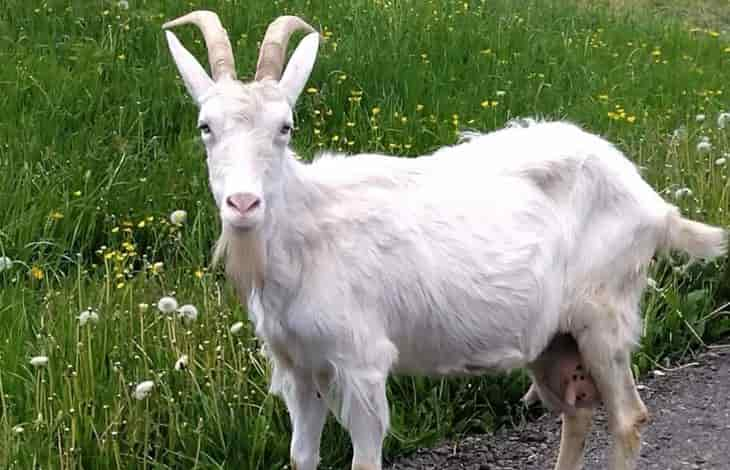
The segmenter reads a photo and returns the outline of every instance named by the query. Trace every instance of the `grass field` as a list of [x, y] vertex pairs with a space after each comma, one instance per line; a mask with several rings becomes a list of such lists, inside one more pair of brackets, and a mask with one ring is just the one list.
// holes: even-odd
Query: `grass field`
[[[516, 116], [565, 117], [607, 137], [628, 153], [654, 187], [695, 219], [730, 225], [730, 116], [720, 117], [730, 106], [730, 35], [722, 30], [722, 19], [671, 14], [667, 8], [629, 11], [615, 6], [585, 6], [589, 2], [404, 0], [210, 2], [138, 1], [5, 1], [0, 18], [0, 257], [0, 299], [0, 468], [118, 469], [213, 468], [284, 469], [288, 461], [289, 422], [282, 403], [266, 394], [267, 366], [248, 327], [231, 332], [231, 325], [247, 318], [219, 272], [207, 269], [218, 226], [195, 124], [195, 112], [171, 62], [160, 27], [163, 22], [201, 5], [217, 11], [230, 32], [241, 77], [252, 77], [259, 40], [268, 22], [280, 13], [299, 14], [321, 29], [326, 39], [298, 112], [293, 146], [307, 159], [322, 147], [349, 152], [376, 151], [412, 156], [455, 142], [457, 129], [492, 130]], [[658, 261], [652, 268], [652, 287], [644, 298], [645, 326], [641, 349], [635, 356], [637, 372], [650, 370], [730, 332], [728, 263], [686, 265], [681, 257]], [[524, 416], [516, 401], [528, 383], [517, 373], [508, 376], [465, 380], [394, 379], [390, 384], [393, 430], [386, 444], [389, 457], [451, 434], [484, 431]], [[335, 423], [328, 424], [323, 446], [324, 463], [341, 469], [349, 451], [348, 439]], [[198, 307], [198, 320], [190, 323], [159, 312], [155, 303], [165, 295]], [[193, 27], [179, 29], [181, 40], [205, 58], [201, 35]], [[155, 384], [147, 396], [135, 398], [135, 386], [150, 379]], [[176, 225], [168, 218], [174, 210], [186, 210], [188, 219]], [[185, 355], [188, 367], [176, 371], [174, 364]], [[37, 356], [47, 356], [47, 364], [30, 365]]]

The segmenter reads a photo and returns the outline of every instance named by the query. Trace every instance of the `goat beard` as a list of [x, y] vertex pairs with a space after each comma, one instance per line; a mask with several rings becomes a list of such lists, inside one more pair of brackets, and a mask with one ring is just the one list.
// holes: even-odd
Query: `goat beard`
[[260, 292], [263, 286], [265, 263], [265, 244], [258, 229], [244, 232], [228, 228], [224, 225], [223, 229], [214, 249], [212, 265], [217, 265], [222, 259], [225, 264], [226, 277], [233, 283], [243, 305], [247, 305], [250, 298], [256, 292]]

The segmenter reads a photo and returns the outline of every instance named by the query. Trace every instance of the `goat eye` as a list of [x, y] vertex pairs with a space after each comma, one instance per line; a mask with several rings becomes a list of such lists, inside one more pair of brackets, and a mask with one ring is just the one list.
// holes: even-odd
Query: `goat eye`
[[201, 133], [206, 135], [211, 133], [211, 130], [208, 124], [206, 123], [200, 123], [198, 126], [198, 128]]
[[285, 135], [290, 133], [292, 129], [292, 126], [289, 124], [284, 124], [280, 129], [280, 133], [283, 135]]

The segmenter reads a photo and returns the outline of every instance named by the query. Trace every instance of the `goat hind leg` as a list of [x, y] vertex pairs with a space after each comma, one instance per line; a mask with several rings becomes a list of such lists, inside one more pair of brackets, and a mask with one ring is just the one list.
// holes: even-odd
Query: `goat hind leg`
[[562, 426], [560, 447], [557, 462], [555, 466], [555, 470], [580, 470], [582, 467], [586, 440], [592, 424], [593, 412], [593, 408], [577, 408], [575, 415], [562, 414]]
[[629, 342], [621, 335], [622, 329], [618, 323], [619, 315], [610, 311], [602, 311], [602, 315], [594, 317], [594, 321], [587, 328], [576, 335], [580, 351], [602, 397], [608, 413], [610, 431], [613, 438], [613, 447], [610, 470], [632, 470], [636, 468], [641, 442], [641, 428], [647, 423], [649, 416], [647, 410], [638, 393], [631, 370]]

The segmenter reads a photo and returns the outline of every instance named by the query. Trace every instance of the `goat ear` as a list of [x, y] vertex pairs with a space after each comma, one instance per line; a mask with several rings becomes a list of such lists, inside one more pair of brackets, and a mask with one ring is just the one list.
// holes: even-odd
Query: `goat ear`
[[170, 51], [173, 57], [175, 63], [189, 93], [196, 103], [200, 105], [200, 98], [214, 83], [204, 69], [192, 55], [180, 42], [173, 32], [166, 31], [166, 37]]
[[314, 32], [309, 34], [302, 39], [291, 57], [281, 78], [279, 84], [285, 93], [290, 106], [293, 108], [307, 81], [311, 73], [317, 54], [319, 42], [319, 33]]

